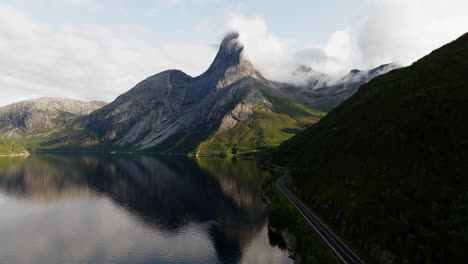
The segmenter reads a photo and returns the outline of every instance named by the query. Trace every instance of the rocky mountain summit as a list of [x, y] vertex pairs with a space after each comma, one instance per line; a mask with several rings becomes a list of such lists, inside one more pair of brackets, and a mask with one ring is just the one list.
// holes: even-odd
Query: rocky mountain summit
[[[309, 119], [308, 120], [294, 119], [294, 113], [288, 116], [295, 124], [291, 129], [303, 127], [316, 121], [321, 117], [321, 113], [312, 114], [310, 109], [293, 103], [286, 94], [276, 89], [274, 84], [265, 79], [252, 65], [243, 53], [243, 46], [238, 42], [239, 33], [230, 33], [223, 40], [213, 62], [206, 72], [197, 77], [192, 77], [179, 70], [168, 70], [150, 77], [143, 81], [108, 105], [80, 119], [74, 126], [87, 131], [85, 141], [91, 144], [104, 144], [111, 147], [166, 152], [188, 153], [196, 151], [202, 142], [217, 134], [224, 133], [235, 128], [238, 124], [254, 118], [259, 111], [280, 114], [283, 104]], [[276, 127], [275, 133], [287, 134], [286, 139], [294, 134]], [[227, 151], [237, 143], [232, 141], [222, 151]], [[63, 141], [70, 140], [70, 136], [59, 139]], [[257, 142], [255, 148], [265, 145]], [[257, 137], [263, 138], [264, 134]]]
[[25, 101], [8, 105], [0, 108], [0, 132], [7, 134], [11, 138], [21, 138], [27, 133], [33, 133], [64, 126], [69, 123], [74, 119], [79, 116], [87, 115], [105, 105], [107, 103], [95, 101], [87, 102], [63, 98], [51, 98], [47, 97]]

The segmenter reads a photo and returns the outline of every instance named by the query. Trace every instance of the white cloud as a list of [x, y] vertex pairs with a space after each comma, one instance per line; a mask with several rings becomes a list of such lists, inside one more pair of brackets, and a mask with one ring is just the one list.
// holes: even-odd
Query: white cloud
[[27, 15], [8, 5], [0, 4], [0, 86], [2, 90], [1, 105], [35, 97], [46, 96], [60, 96], [88, 100], [112, 100], [120, 94], [126, 91], [145, 78], [158, 72], [171, 68], [176, 68], [184, 70], [189, 74], [197, 75], [206, 69], [214, 56], [216, 51], [208, 45], [174, 44], [169, 43], [156, 47], [136, 38], [125, 34], [125, 30], [117, 30], [96, 25], [64, 26], [59, 29], [47, 25], [37, 24]]
[[298, 51], [292, 48], [292, 41], [283, 40], [274, 33], [270, 31], [265, 20], [260, 17], [247, 17], [233, 13], [228, 19], [226, 26], [226, 31], [238, 31], [240, 34], [240, 42], [245, 45], [244, 53], [257, 69], [266, 77], [274, 80], [290, 82], [301, 82], [305, 80], [297, 80], [298, 76], [291, 74], [301, 65], [310, 65], [314, 70], [332, 75], [337, 75], [341, 74], [350, 67], [351, 63], [356, 60], [356, 55], [353, 49], [351, 38], [348, 32], [344, 30], [335, 32], [325, 44], [313, 46], [309, 49]]
[[[137, 216], [131, 214], [104, 197], [75, 197], [69, 200], [57, 201], [48, 205], [36, 204], [29, 201], [14, 200], [0, 193], [0, 204], [9, 199], [6, 207], [1, 208], [9, 213], [2, 213], [1, 218], [2, 222], [9, 223], [8, 228], [0, 228], [2, 254], [0, 260], [4, 263], [37, 263], [39, 259], [44, 263], [63, 263], [75, 261], [87, 263], [99, 260], [98, 263], [115, 263], [116, 259], [129, 260], [142, 263], [150, 260], [160, 262], [169, 262], [177, 258], [184, 259], [192, 258], [202, 261], [209, 261], [216, 256], [211, 240], [202, 224], [191, 224], [184, 227], [179, 232], [171, 233], [144, 225], [140, 221]], [[61, 252], [56, 254], [59, 247]]]
[[[148, 76], [170, 68], [181, 69], [192, 75], [200, 74], [208, 67], [216, 52], [212, 45], [171, 43], [155, 46], [143, 40], [153, 32], [137, 26], [109, 27], [94, 25], [66, 25], [54, 26], [35, 22], [29, 15], [5, 4], [0, 4], [0, 86], [2, 90], [0, 105], [40, 96], [61, 96], [87, 100], [111, 100]], [[258, 69], [267, 77], [276, 80], [293, 81], [292, 72], [301, 64], [310, 65], [314, 70], [336, 76], [342, 75], [353, 68], [367, 69], [391, 62], [407, 65], [467, 31], [468, 19], [468, 1], [462, 0], [390, 0], [369, 0], [368, 14], [358, 26], [341, 29], [331, 34], [328, 40], [298, 51], [293, 48], [292, 41], [283, 39], [272, 31], [261, 17], [247, 17], [240, 15], [230, 15], [227, 19], [225, 30], [238, 30], [247, 55]], [[61, 4], [81, 6], [96, 10], [102, 7], [97, 0], [52, 0]], [[199, 4], [222, 0], [166, 0], [178, 4]], [[304, 26], [304, 34], [313, 34]], [[155, 10], [147, 12], [158, 14]], [[122, 12], [126, 10], [113, 10]]]
[[[244, 54], [251, 60], [255, 67], [259, 69], [266, 77], [274, 79], [286, 79], [294, 69], [295, 65], [294, 58], [294, 51], [289, 47], [287, 43], [281, 39], [268, 29], [266, 22], [261, 17], [256, 17], [248, 18], [242, 15], [232, 14], [229, 18], [226, 25], [226, 31], [236, 31], [240, 32], [240, 41], [244, 46]], [[291, 70], [288, 74], [285, 68]]]
[[300, 51], [295, 54], [296, 58], [296, 64], [302, 64], [310, 66], [315, 70], [331, 76], [340, 77], [345, 74], [351, 69], [356, 67], [360, 59], [359, 53], [356, 51], [355, 44], [349, 29], [345, 29], [343, 30], [339, 30], [330, 35], [330, 36], [326, 42], [322, 44], [314, 45], [311, 48]]
[[[347, 28], [334, 32], [325, 43], [314, 44], [308, 49], [296, 52], [287, 41], [283, 40], [268, 29], [266, 22], [260, 17], [247, 17], [240, 15], [232, 15], [227, 21], [227, 30], [236, 30], [240, 32], [241, 40], [245, 45], [246, 54], [265, 76], [278, 80], [291, 81], [291, 74], [298, 65], [305, 64], [320, 72], [335, 76], [339, 76], [354, 68], [369, 69], [387, 63], [393, 62], [406, 66], [437, 48], [457, 38], [468, 30], [468, 0], [450, 0], [446, 1], [434, 0], [369, 0], [368, 16], [364, 18], [357, 28]], [[303, 32], [308, 32], [306, 27]]]
[[372, 66], [387, 61], [392, 61], [404, 65], [408, 65], [437, 48], [457, 38], [468, 30], [468, 1], [464, 0], [414, 0], [410, 1], [406, 0], [373, 0], [371, 4], [369, 15], [361, 29], [358, 39], [358, 43], [363, 60], [362, 64], [365, 66]]

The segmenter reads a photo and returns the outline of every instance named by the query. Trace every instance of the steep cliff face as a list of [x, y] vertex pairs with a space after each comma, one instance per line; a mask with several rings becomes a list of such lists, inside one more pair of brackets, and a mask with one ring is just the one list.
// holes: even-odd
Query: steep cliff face
[[246, 121], [253, 116], [255, 108], [260, 105], [269, 105], [274, 108], [269, 97], [282, 98], [286, 100], [287, 96], [261, 75], [243, 55], [243, 47], [238, 41], [239, 33], [231, 33], [225, 37], [220, 46], [219, 51], [213, 62], [206, 72], [199, 76], [194, 78], [178, 70], [170, 70], [155, 75], [143, 81], [108, 105], [79, 120], [75, 125], [89, 132], [87, 136], [87, 141], [101, 143], [117, 148], [126, 148], [164, 152], [188, 153], [193, 151], [205, 140], [217, 131], [226, 131], [232, 129], [240, 122]]
[[239, 82], [237, 93], [241, 95], [239, 100], [232, 100], [228, 111], [223, 112], [221, 124], [216, 130], [212, 132], [208, 138], [199, 144], [195, 152], [199, 155], [228, 154], [240, 154], [273, 148], [319, 120], [324, 116], [324, 112], [316, 111], [289, 99], [285, 94], [269, 85], [252, 78], [247, 78]]
[[215, 88], [217, 89], [221, 89], [230, 85], [246, 77], [250, 76], [260, 80], [266, 81], [254, 68], [250, 61], [243, 55], [243, 46], [238, 39], [240, 34], [233, 32], [235, 33], [228, 34], [223, 40], [221, 44], [217, 55], [207, 71], [196, 79], [198, 82], [208, 90]]
[[96, 110], [105, 105], [105, 102], [85, 102], [76, 100], [61, 98], [40, 98], [16, 103], [0, 108], [0, 132], [4, 133], [8, 136], [14, 138], [21, 138], [26, 133], [33, 133], [63, 126], [69, 123], [78, 116], [86, 115]]
[[264, 97], [262, 93], [257, 90], [253, 90], [243, 99], [236, 105], [234, 109], [225, 116], [222, 121], [219, 130], [222, 131], [227, 131], [233, 128], [240, 122], [245, 121], [252, 117], [254, 113], [256, 107], [264, 106], [264, 110], [271, 111], [272, 104], [268, 99]]

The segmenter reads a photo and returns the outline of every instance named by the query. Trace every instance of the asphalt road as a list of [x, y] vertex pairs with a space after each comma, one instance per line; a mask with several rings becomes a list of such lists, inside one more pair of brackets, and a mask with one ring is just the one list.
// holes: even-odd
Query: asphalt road
[[353, 263], [361, 264], [365, 263], [348, 247], [325, 225], [322, 222], [319, 218], [306, 207], [296, 198], [294, 194], [289, 191], [284, 184], [285, 179], [287, 178], [287, 173], [280, 178], [276, 182], [278, 187], [281, 191], [303, 216], [310, 225], [320, 236], [339, 258], [343, 263], [347, 263], [351, 264]]

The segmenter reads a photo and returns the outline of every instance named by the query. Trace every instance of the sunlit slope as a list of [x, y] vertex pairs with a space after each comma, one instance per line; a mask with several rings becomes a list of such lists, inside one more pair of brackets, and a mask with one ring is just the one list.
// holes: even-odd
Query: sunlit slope
[[12, 140], [1, 134], [0, 135], [0, 155], [16, 155], [25, 154], [27, 153], [26, 149], [19, 144]]
[[266, 103], [254, 107], [252, 116], [248, 119], [239, 123], [234, 127], [226, 131], [220, 130], [215, 131], [208, 139], [201, 143], [197, 149], [197, 154], [201, 155], [224, 154], [228, 155], [249, 153], [274, 148], [297, 133], [307, 128], [322, 118], [325, 113], [313, 110], [291, 100], [285, 97], [277, 96], [274, 91], [270, 90], [266, 87], [262, 87], [260, 91], [266, 99]]

